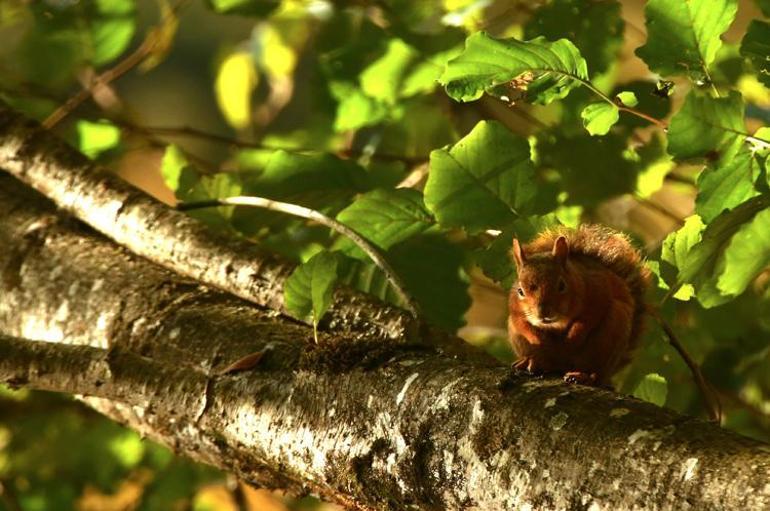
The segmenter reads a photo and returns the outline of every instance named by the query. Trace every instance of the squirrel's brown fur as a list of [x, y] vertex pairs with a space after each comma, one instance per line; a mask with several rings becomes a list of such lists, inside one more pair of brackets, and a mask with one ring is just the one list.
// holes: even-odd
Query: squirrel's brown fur
[[644, 297], [650, 278], [641, 256], [624, 234], [599, 225], [584, 225], [576, 229], [558, 227], [545, 231], [522, 248], [514, 241], [514, 255], [521, 279], [511, 290], [510, 315], [511, 342], [520, 359], [519, 366], [533, 370], [565, 372], [567, 376], [580, 373], [578, 380], [593, 383], [607, 383], [610, 376], [626, 363], [642, 332], [645, 309]]

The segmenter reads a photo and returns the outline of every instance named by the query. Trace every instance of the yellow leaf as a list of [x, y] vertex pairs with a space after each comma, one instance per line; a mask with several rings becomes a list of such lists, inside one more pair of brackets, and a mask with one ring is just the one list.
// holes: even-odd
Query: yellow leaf
[[215, 84], [215, 91], [218, 104], [228, 123], [236, 129], [246, 128], [251, 123], [251, 96], [258, 83], [258, 76], [251, 55], [246, 52], [240, 51], [231, 54], [223, 60], [219, 68]]

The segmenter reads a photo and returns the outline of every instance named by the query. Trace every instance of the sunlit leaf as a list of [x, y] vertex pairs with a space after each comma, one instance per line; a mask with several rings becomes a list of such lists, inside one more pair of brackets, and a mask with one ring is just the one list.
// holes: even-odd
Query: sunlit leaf
[[654, 404], [658, 406], [664, 406], [665, 404], [668, 391], [667, 381], [664, 377], [656, 373], [650, 373], [645, 376], [642, 381], [638, 384], [633, 393], [635, 397]]
[[670, 154], [679, 160], [703, 156], [714, 152], [724, 154], [734, 150], [736, 145], [742, 141], [745, 129], [743, 117], [744, 105], [741, 95], [735, 91], [725, 98], [715, 98], [699, 95], [693, 91], [688, 94], [682, 107], [671, 120], [668, 135], [668, 147]]
[[331, 304], [334, 288], [337, 278], [338, 257], [329, 251], [321, 251], [309, 260], [296, 268], [284, 284], [284, 301], [287, 311], [298, 319], [310, 320], [316, 327]]
[[482, 121], [465, 137], [449, 149], [439, 149], [431, 153], [430, 172], [425, 188], [425, 203], [444, 227], [463, 227], [471, 232], [503, 226], [521, 215], [529, 214], [536, 209], [537, 186], [533, 167], [529, 158], [529, 145], [526, 140], [513, 134], [501, 124], [491, 121]]
[[609, 132], [610, 128], [619, 120], [619, 111], [616, 105], [601, 101], [603, 102], [593, 103], [585, 107], [581, 114], [584, 126], [591, 135], [604, 135]]
[[548, 103], [552, 100], [565, 97], [571, 89], [588, 79], [586, 64], [576, 47], [565, 38], [552, 43], [540, 38], [529, 41], [521, 41], [514, 39], [494, 39], [482, 31], [468, 37], [463, 53], [448, 62], [440, 80], [450, 96], [459, 101], [473, 101], [500, 85], [515, 81], [514, 89], [526, 91], [527, 98], [534, 102]]
[[364, 70], [360, 76], [361, 91], [369, 97], [391, 104], [397, 102], [402, 81], [409, 65], [419, 56], [417, 51], [399, 39], [390, 39], [385, 54]]
[[737, 11], [737, 0], [649, 0], [645, 6], [645, 13], [647, 32], [647, 43], [636, 50], [636, 54], [643, 59], [651, 70], [663, 76], [686, 75], [697, 82], [708, 81], [708, 67], [713, 61], [722, 43], [720, 36], [724, 33], [731, 24]]
[[94, 122], [83, 120], [79, 120], [76, 126], [78, 137], [78, 149], [90, 158], [95, 159], [102, 153], [116, 147], [120, 141], [121, 133], [119, 128], [107, 122]]
[[[386, 250], [394, 245], [426, 230], [435, 222], [423, 203], [422, 194], [418, 191], [410, 189], [378, 189], [363, 195], [337, 215], [337, 219], [350, 227], [381, 248]], [[349, 241], [344, 244], [352, 249]]]
[[720, 291], [725, 294], [735, 296], [743, 292], [753, 279], [764, 269], [770, 265], [770, 209], [765, 209], [756, 214], [752, 219], [740, 227], [725, 248], [724, 257], [724, 265], [717, 284]]
[[628, 91], [622, 91], [617, 94], [616, 97], [622, 104], [628, 107], [635, 107], [638, 105], [639, 101], [636, 96], [634, 92]]
[[215, 84], [215, 91], [218, 104], [223, 114], [230, 125], [237, 129], [247, 128], [251, 122], [252, 111], [251, 96], [258, 82], [258, 76], [251, 55], [246, 52], [235, 52], [226, 57], [222, 62], [219, 68]]
[[760, 173], [759, 163], [748, 147], [742, 146], [734, 156], [708, 166], [699, 176], [697, 182], [699, 190], [696, 201], [696, 210], [705, 222], [709, 222], [725, 210], [728, 210], [759, 194], [754, 185]]

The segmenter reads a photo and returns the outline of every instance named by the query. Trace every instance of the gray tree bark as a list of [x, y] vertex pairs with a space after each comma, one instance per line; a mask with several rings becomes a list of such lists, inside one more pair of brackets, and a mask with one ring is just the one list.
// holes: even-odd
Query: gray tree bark
[[[186, 455], [233, 472], [256, 485], [313, 493], [351, 507], [366, 509], [760, 509], [770, 508], [770, 447], [702, 422], [611, 392], [511, 374], [507, 368], [444, 353], [435, 348], [334, 329], [323, 332], [316, 346], [310, 328], [279, 314], [160, 267], [93, 232], [8, 175], [0, 175], [0, 333], [0, 381], [80, 394], [95, 408]], [[17, 139], [1, 135], [0, 155], [9, 139], [16, 148], [12, 158], [25, 179], [48, 160], [44, 143], [34, 151], [18, 150]], [[222, 374], [233, 362], [257, 350], [266, 354], [253, 370]], [[69, 197], [70, 211], [89, 210], [93, 189], [83, 198]], [[147, 243], [172, 244], [155, 233], [139, 235]], [[213, 258], [208, 265], [220, 267], [229, 261]], [[101, 181], [98, 188], [109, 194], [110, 182]], [[0, 132], [14, 123], [0, 123]], [[187, 241], [173, 235], [173, 244]]]

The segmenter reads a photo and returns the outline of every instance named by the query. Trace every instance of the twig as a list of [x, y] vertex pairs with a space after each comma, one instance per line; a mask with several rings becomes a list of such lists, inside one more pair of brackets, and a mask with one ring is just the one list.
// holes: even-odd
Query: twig
[[[105, 86], [122, 76], [145, 60], [158, 46], [161, 42], [154, 31], [150, 31], [138, 48], [113, 67], [100, 74], [93, 79], [88, 87], [82, 89], [54, 111], [41, 123], [46, 130], [54, 127], [76, 109], [85, 101], [91, 97], [97, 86]], [[174, 16], [187, 0], [180, 0], [161, 21], [162, 26], [170, 16]]]
[[367, 254], [370, 258], [384, 273], [388, 281], [393, 287], [406, 307], [415, 318], [420, 318], [420, 307], [407, 290], [403, 281], [383, 255], [380, 249], [354, 230], [347, 226], [315, 210], [298, 205], [254, 196], [235, 196], [232, 197], [184, 203], [179, 203], [176, 208], [181, 211], [220, 206], [245, 206], [262, 208], [283, 213], [317, 222], [348, 238]]
[[634, 193], [632, 196], [638, 203], [648, 207], [660, 213], [665, 216], [674, 221], [679, 225], [683, 225], [685, 220], [678, 215], [662, 205]]
[[705, 379], [700, 369], [697, 364], [691, 357], [679, 341], [670, 325], [654, 307], [648, 306], [646, 311], [656, 319], [665, 333], [669, 343], [677, 352], [689, 368], [698, 387], [704, 398], [710, 418], [717, 422], [721, 422], [722, 412], [722, 408], [720, 400], [717, 394], [711, 387]]

